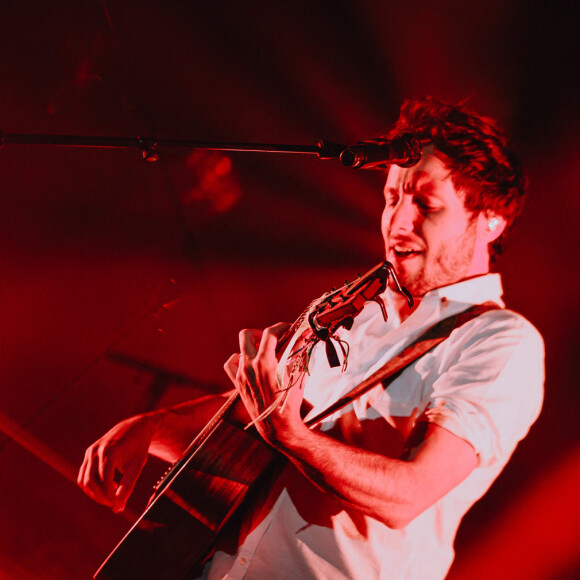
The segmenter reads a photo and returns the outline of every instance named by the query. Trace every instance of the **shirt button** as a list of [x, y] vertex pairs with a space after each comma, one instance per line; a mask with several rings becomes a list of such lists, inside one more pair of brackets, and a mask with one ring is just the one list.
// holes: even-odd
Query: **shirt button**
[[243, 566], [247, 565], [248, 561], [247, 558], [243, 557], [239, 559], [239, 564]]

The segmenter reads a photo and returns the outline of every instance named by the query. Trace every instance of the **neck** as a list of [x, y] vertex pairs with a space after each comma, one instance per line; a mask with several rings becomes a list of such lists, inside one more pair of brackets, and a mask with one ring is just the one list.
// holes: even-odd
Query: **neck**
[[407, 300], [404, 296], [397, 292], [394, 291], [390, 293], [390, 302], [392, 306], [396, 312], [401, 322], [407, 319], [417, 308], [422, 300], [422, 296], [419, 297], [413, 296], [414, 305], [410, 308], [408, 304]]
[[[413, 295], [413, 306], [409, 308], [408, 303], [405, 297], [396, 291], [391, 291], [389, 297], [390, 303], [398, 315], [401, 322], [405, 320], [417, 309], [425, 294], [418, 296]], [[489, 274], [489, 269], [485, 268], [480, 272], [469, 275], [461, 279], [451, 283], [449, 285], [454, 284]]]

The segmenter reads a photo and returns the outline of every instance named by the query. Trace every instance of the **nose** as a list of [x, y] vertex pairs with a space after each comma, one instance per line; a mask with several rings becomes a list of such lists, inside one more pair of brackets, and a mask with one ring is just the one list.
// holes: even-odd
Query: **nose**
[[413, 232], [415, 221], [417, 217], [417, 212], [410, 195], [402, 195], [395, 207], [390, 208], [390, 222], [388, 225], [391, 233], [398, 232]]

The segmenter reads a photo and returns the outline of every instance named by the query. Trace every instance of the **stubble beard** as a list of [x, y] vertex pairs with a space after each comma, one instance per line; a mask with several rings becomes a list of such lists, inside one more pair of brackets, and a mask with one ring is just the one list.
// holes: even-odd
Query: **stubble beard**
[[477, 225], [476, 220], [471, 220], [465, 232], [458, 237], [448, 240], [437, 249], [435, 256], [431, 257], [417, 270], [413, 272], [406, 272], [404, 268], [396, 269], [401, 284], [415, 297], [422, 298], [428, 291], [458, 282], [467, 276], [471, 266], [475, 249], [475, 244], [477, 232]]

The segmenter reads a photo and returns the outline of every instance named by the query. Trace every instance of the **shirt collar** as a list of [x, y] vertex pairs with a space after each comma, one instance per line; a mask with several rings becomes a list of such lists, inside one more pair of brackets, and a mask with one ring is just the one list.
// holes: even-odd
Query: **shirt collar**
[[435, 300], [439, 301], [443, 300], [473, 304], [478, 304], [487, 301], [493, 301], [502, 307], [505, 306], [502, 300], [503, 289], [500, 275], [495, 273], [479, 276], [465, 280], [427, 292], [423, 299], [429, 301]]
[[[416, 311], [402, 323], [408, 325], [420, 325], [424, 322], [456, 314], [475, 304], [491, 301], [496, 303], [501, 307], [506, 307], [501, 297], [503, 292], [500, 274], [493, 274], [487, 274], [468, 279], [443, 287], [434, 289], [426, 293]], [[387, 309], [390, 321], [394, 328], [400, 327], [401, 323], [398, 314], [390, 305], [391, 301], [387, 300]], [[394, 291], [388, 286], [387, 293]]]

